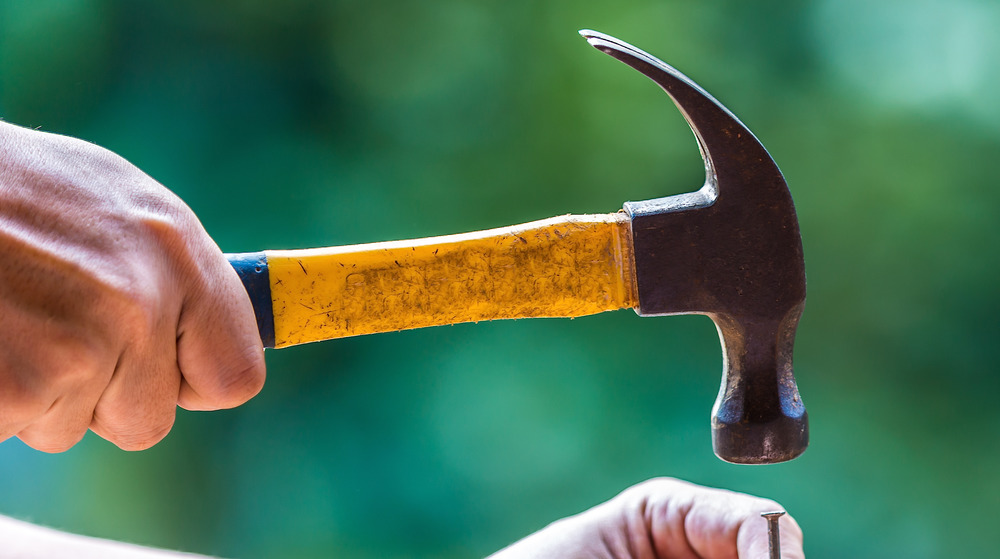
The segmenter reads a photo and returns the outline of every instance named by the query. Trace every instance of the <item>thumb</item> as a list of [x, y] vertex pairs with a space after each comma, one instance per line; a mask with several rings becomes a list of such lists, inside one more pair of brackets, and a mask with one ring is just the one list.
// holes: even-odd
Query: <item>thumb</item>
[[200, 279], [186, 297], [178, 322], [177, 359], [183, 377], [177, 403], [187, 410], [210, 410], [231, 408], [241, 405], [256, 395], [263, 386], [265, 375], [263, 345], [260, 339], [250, 299], [236, 273], [217, 247], [213, 245], [208, 264], [199, 274]]

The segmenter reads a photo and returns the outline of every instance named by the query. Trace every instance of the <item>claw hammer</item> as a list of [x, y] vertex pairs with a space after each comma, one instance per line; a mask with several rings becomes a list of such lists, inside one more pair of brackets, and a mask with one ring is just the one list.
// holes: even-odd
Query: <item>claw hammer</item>
[[808, 443], [807, 415], [793, 375], [792, 358], [794, 337], [805, 299], [805, 272], [799, 229], [792, 198], [781, 172], [757, 138], [725, 107], [683, 74], [647, 53], [608, 35], [586, 30], [581, 32], [591, 45], [641, 72], [667, 92], [692, 128], [705, 163], [706, 181], [698, 191], [640, 202], [626, 202], [620, 212], [596, 215], [568, 215], [504, 228], [423, 239], [301, 250], [280, 250], [227, 255], [251, 296], [263, 346], [278, 348], [327, 339], [464, 322], [531, 317], [575, 317], [632, 307], [639, 316], [703, 313], [713, 319], [720, 336], [724, 360], [722, 383], [712, 414], [712, 447], [719, 458], [734, 463], [759, 464], [787, 461], [803, 453]]

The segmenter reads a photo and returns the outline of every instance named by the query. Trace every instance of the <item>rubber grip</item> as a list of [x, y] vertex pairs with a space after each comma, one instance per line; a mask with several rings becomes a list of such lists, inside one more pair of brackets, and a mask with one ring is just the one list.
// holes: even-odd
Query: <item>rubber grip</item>
[[252, 253], [238, 253], [225, 255], [237, 273], [244, 285], [253, 306], [260, 336], [264, 348], [273, 348], [275, 344], [275, 332], [270, 281], [266, 254], [262, 251]]

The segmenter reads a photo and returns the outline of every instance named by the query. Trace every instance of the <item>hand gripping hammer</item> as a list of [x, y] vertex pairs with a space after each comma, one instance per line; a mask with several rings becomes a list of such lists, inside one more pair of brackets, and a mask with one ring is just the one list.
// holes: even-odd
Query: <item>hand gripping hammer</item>
[[798, 223], [790, 193], [779, 169], [756, 137], [727, 109], [687, 77], [656, 58], [620, 40], [592, 31], [581, 32], [591, 45], [638, 70], [666, 91], [688, 122], [698, 142], [706, 170], [706, 183], [696, 192], [638, 202], [626, 202], [621, 212], [599, 215], [570, 215], [498, 229], [423, 239], [326, 248], [227, 255], [243, 281], [253, 303], [264, 347], [278, 348], [320, 340], [462, 322], [529, 317], [573, 317], [632, 307], [640, 317], [696, 313], [710, 316], [719, 330], [724, 360], [722, 384], [712, 415], [713, 451], [725, 461], [751, 464], [774, 463], [796, 458], [808, 445], [807, 415], [794, 380], [792, 362], [794, 336], [805, 298], [804, 262]]

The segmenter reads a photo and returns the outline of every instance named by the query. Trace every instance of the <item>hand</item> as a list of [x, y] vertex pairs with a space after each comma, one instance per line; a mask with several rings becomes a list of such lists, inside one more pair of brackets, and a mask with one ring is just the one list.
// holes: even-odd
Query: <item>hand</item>
[[[780, 510], [781, 506], [772, 501], [734, 492], [697, 486], [680, 480], [662, 478], [648, 481], [630, 488], [611, 500], [578, 515], [561, 520], [493, 555], [490, 559], [582, 559], [768, 559], [767, 523], [759, 513]], [[785, 514], [780, 520], [781, 555], [782, 559], [803, 559], [802, 532], [793, 518]]]
[[29, 130], [0, 121], [0, 253], [4, 260], [0, 273], [0, 441], [15, 435], [33, 448], [54, 453], [71, 448], [89, 429], [126, 450], [144, 449], [160, 441], [172, 427], [177, 405], [196, 411], [235, 407], [257, 394], [264, 381], [263, 351], [250, 302], [237, 276], [189, 208], [165, 188], [117, 155], [83, 141]]

